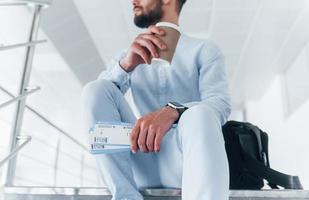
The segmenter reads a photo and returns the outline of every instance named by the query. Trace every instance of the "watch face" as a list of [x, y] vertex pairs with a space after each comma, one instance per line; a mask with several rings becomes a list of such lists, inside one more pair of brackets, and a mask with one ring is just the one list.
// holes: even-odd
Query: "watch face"
[[171, 104], [177, 108], [183, 108], [186, 106], [183, 106], [183, 105], [176, 102], [169, 102], [169, 104]]

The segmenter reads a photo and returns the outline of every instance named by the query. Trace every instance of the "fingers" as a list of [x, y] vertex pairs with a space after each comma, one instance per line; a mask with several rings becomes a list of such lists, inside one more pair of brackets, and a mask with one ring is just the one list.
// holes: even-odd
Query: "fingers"
[[132, 130], [131, 134], [130, 135], [131, 149], [133, 153], [136, 153], [138, 149], [138, 145], [137, 141], [138, 139], [140, 126], [139, 128], [139, 123], [137, 120], [137, 122]]
[[150, 125], [148, 131], [146, 142], [146, 145], [149, 151], [149, 152], [153, 152], [154, 150], [154, 141], [156, 132], [156, 128], [152, 125]]
[[130, 135], [131, 147], [132, 153], [136, 153], [139, 148], [143, 153], [154, 152], [159, 152], [162, 139], [164, 135], [164, 134], [157, 130], [161, 130], [159, 128], [156, 130], [155, 126], [150, 125], [149, 128], [144, 127], [142, 128], [141, 124], [137, 122], [132, 131]]
[[136, 37], [130, 48], [126, 57], [126, 63], [130, 63], [125, 66], [126, 71], [132, 71], [137, 65], [147, 63], [145, 64], [150, 64], [152, 58], [158, 58], [159, 54], [158, 50], [161, 49], [166, 49], [167, 47], [160, 37], [161, 36], [165, 35], [165, 33], [164, 29], [154, 26], [152, 26], [147, 29], [147, 32]]
[[144, 34], [142, 34], [138, 37], [141, 37], [146, 40], [148, 40], [152, 42], [154, 44], [160, 49], [162, 50], [166, 48], [166, 44], [163, 41], [163, 40], [158, 37], [154, 35]]
[[167, 48], [167, 46], [158, 36], [153, 34], [163, 35], [166, 34], [164, 30], [158, 27], [154, 26], [153, 26], [149, 28], [147, 32], [136, 37], [131, 47], [133, 53], [137, 54], [144, 62], [145, 63], [150, 64], [152, 58], [158, 58], [159, 54], [158, 50], [160, 49], [162, 50]]
[[165, 33], [164, 29], [161, 28], [154, 25], [152, 25], [148, 27], [147, 32], [149, 34], [157, 34], [161, 36], [165, 35]]
[[139, 38], [136, 38], [135, 42], [136, 42], [140, 45], [148, 49], [152, 56], [153, 57], [157, 57], [155, 58], [159, 57], [158, 51], [157, 50], [154, 44], [149, 40], [147, 40], [141, 37], [137, 37]]
[[161, 143], [164, 136], [164, 132], [161, 131], [160, 128], [158, 128], [155, 136], [154, 145], [154, 150], [155, 152], [159, 152], [160, 150]]
[[130, 135], [131, 147], [133, 153], [136, 153], [138, 149], [144, 153], [153, 152], [159, 152], [162, 140], [166, 132], [166, 128], [159, 125], [155, 123], [151, 123], [150, 119], [140, 118], [136, 123]]
[[148, 153], [148, 149], [146, 145], [146, 141], [148, 129], [147, 125], [143, 124], [142, 124], [140, 129], [140, 133], [138, 139], [138, 146], [141, 151], [145, 153]]
[[139, 44], [135, 42], [134, 44], [133, 42], [132, 49], [133, 52], [141, 57], [145, 63], [150, 64], [151, 61], [150, 56], [148, 52], [149, 51], [144, 50], [146, 49], [144, 48]]
[[153, 35], [145, 34], [140, 34], [135, 40], [132, 46], [133, 52], [137, 54], [143, 59], [145, 63], [150, 64], [151, 60], [150, 55], [155, 58], [158, 58], [159, 56], [158, 49], [160, 49], [162, 50], [167, 48], [166, 44], [159, 38]]
[[148, 149], [146, 143], [148, 128], [148, 126], [142, 120], [138, 120], [136, 123], [136, 124], [132, 130], [132, 131], [130, 135], [131, 149], [133, 153], [136, 153], [138, 149], [145, 153], [148, 153]]

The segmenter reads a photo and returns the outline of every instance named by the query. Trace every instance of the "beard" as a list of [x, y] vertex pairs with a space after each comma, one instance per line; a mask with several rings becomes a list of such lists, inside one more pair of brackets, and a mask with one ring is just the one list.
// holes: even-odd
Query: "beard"
[[134, 17], [134, 22], [137, 27], [142, 28], [147, 28], [151, 25], [153, 25], [157, 23], [161, 20], [163, 14], [162, 7], [163, 4], [161, 0], [158, 0], [158, 2], [155, 7], [155, 8], [151, 10], [147, 13], [139, 15]]

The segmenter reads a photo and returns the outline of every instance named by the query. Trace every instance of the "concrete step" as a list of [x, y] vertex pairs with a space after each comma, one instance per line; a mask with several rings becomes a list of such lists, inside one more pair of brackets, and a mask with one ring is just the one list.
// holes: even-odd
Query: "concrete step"
[[[69, 200], [110, 200], [111, 198], [109, 191], [105, 188], [78, 188], [56, 187], [4, 187], [3, 190], [2, 200]], [[309, 200], [309, 190], [262, 190], [258, 191], [250, 190], [230, 190], [230, 200], [280, 200]], [[181, 200], [181, 190], [177, 189], [146, 189], [141, 191], [145, 198], [145, 200]]]

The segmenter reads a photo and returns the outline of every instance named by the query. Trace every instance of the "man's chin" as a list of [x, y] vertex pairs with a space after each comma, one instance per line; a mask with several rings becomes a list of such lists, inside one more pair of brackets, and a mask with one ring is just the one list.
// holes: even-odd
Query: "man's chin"
[[159, 20], [155, 20], [151, 19], [153, 20], [146, 19], [148, 18], [142, 15], [135, 15], [134, 18], [134, 23], [137, 27], [142, 28], [147, 28], [152, 25], [155, 25], [158, 21], [159, 23]]
[[134, 24], [139, 28], [147, 28], [148, 27], [146, 23], [140, 18], [142, 16], [138, 15], [135, 15], [134, 18]]

